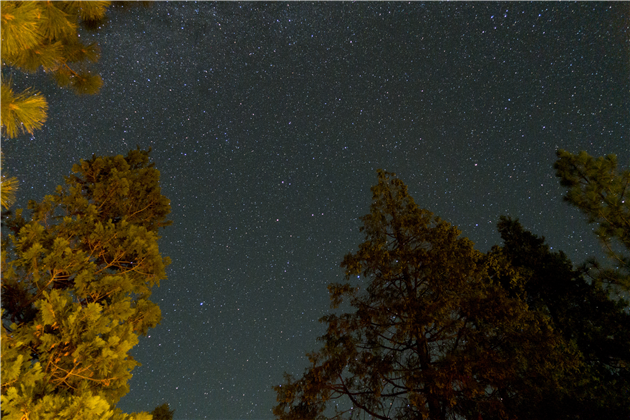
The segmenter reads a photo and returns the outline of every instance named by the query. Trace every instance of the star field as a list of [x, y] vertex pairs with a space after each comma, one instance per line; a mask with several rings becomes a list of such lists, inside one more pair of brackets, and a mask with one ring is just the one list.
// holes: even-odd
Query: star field
[[175, 410], [175, 419], [270, 419], [276, 396], [271, 387], [280, 383], [284, 372], [300, 374], [324, 329], [317, 320], [330, 310], [326, 285], [344, 278], [338, 263], [362, 241], [359, 217], [368, 212], [377, 167], [394, 172], [406, 183], [416, 202], [458, 227], [484, 252], [501, 241], [495, 227], [500, 215], [510, 215], [578, 263], [601, 250], [579, 212], [562, 202], [563, 191], [553, 173], [556, 148], [599, 156], [615, 152], [624, 167], [630, 160], [630, 48], [628, 3], [327, 3], [247, 3], [171, 2], [127, 10], [111, 7], [109, 24], [96, 34], [81, 33], [101, 45], [102, 55], [97, 67], [105, 82], [99, 95], [80, 97], [59, 88], [43, 74], [28, 75], [9, 71], [18, 87], [31, 85], [42, 91], [50, 104], [49, 119], [37, 133], [2, 142], [6, 172], [20, 180], [17, 208], [52, 191], [75, 163], [94, 154], [124, 154], [133, 147], [154, 148], [151, 155], [160, 171], [163, 193], [171, 200], [173, 225], [162, 231], [160, 250], [173, 261], [167, 271], [169, 277], [152, 296], [162, 309], [163, 320], [132, 352], [143, 365], [135, 370], [130, 393], [118, 404], [124, 411], [149, 411], [165, 401]]

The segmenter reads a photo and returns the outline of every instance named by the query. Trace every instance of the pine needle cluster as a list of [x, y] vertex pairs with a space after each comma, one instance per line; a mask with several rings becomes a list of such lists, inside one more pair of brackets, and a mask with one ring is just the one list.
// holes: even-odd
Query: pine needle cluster
[[[43, 1], [33, 2], [3, 1], [0, 6], [2, 43], [1, 48], [2, 67], [9, 66], [28, 73], [36, 72], [40, 69], [51, 74], [59, 86], [70, 88], [78, 94], [96, 94], [103, 84], [103, 79], [89, 68], [89, 64], [98, 61], [100, 53], [97, 43], [84, 43], [80, 40], [78, 29], [80, 24], [87, 28], [98, 27], [104, 20], [110, 1], [71, 1], [57, 2]], [[11, 86], [11, 82], [2, 80], [2, 97], [1, 122], [4, 135], [12, 138], [22, 133], [31, 133], [42, 126], [47, 117], [47, 103], [40, 93], [29, 88], [16, 94]]]
[[14, 202], [19, 182], [16, 177], [9, 177], [5, 175], [2, 171], [2, 167], [4, 163], [4, 156], [3, 153], [0, 157], [0, 194], [1, 198], [0, 202], [0, 206], [7, 210]]

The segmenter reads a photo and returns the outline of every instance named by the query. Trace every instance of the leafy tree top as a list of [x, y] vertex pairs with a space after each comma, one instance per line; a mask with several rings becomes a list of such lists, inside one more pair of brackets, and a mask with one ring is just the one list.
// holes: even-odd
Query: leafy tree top
[[72, 167], [75, 173], [66, 178], [66, 183], [39, 203], [29, 202], [30, 215], [19, 209], [3, 230], [2, 272], [2, 418], [111, 418], [124, 418], [123, 414], [110, 408], [127, 392], [132, 369], [139, 364], [128, 353], [138, 341], [138, 336], [159, 323], [161, 316], [159, 307], [149, 300], [151, 288], [166, 277], [165, 268], [170, 259], [161, 256], [158, 245], [158, 228], [171, 224], [166, 218], [170, 211], [170, 201], [160, 193], [159, 173], [149, 161], [149, 151], [131, 150], [127, 156], [95, 157]]

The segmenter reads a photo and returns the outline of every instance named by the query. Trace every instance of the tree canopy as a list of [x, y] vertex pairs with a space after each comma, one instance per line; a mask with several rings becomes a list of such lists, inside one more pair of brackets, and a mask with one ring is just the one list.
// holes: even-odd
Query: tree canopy
[[[346, 298], [354, 312], [324, 316], [321, 321], [327, 324], [327, 332], [320, 339], [324, 347], [309, 355], [310, 365], [299, 379], [286, 375], [284, 384], [277, 386], [278, 404], [273, 411], [278, 419], [374, 418], [378, 419], [535, 418], [550, 395], [560, 398], [566, 391], [564, 385], [576, 375], [580, 362], [578, 351], [552, 329], [552, 319], [542, 311], [530, 310], [522, 294], [525, 279], [499, 248], [485, 255], [475, 250], [471, 241], [459, 237], [460, 231], [416, 205], [403, 182], [390, 173], [379, 171], [370, 213], [362, 218], [366, 238], [356, 253], [346, 255], [342, 263], [347, 283], [329, 285], [333, 309]], [[502, 287], [506, 281], [512, 288]]]
[[550, 317], [553, 329], [578, 350], [580, 358], [579, 374], [564, 384], [566, 391], [562, 396], [546, 394], [545, 402], [538, 405], [546, 408], [539, 418], [559, 419], [563, 418], [584, 419], [625, 419], [630, 417], [630, 315], [627, 301], [611, 297], [601, 283], [589, 281], [583, 270], [574, 268], [573, 264], [563, 252], [552, 252], [543, 239], [527, 231], [516, 221], [503, 216], [497, 226], [504, 243], [502, 247], [495, 247], [492, 252], [501, 252], [524, 279], [517, 288], [506, 279], [503, 283], [504, 287], [512, 293], [522, 295], [530, 309], [543, 312]]
[[[102, 22], [110, 2], [104, 1], [63, 1], [59, 2], [43, 1], [3, 1], [0, 6], [2, 39], [1, 48], [2, 67], [9, 66], [22, 71], [32, 73], [41, 69], [51, 74], [60, 86], [69, 87], [79, 94], [93, 94], [98, 92], [103, 82], [100, 76], [92, 71], [87, 64], [97, 62], [100, 54], [97, 43], [83, 43], [78, 32], [79, 25], [89, 28], [95, 28]], [[31, 133], [42, 126], [47, 117], [48, 104], [41, 94], [30, 88], [16, 94], [10, 82], [3, 79], [1, 87], [1, 123], [3, 134], [9, 137], [15, 137], [21, 132]]]
[[[2, 417], [8, 419], [50, 419], [71, 418], [94, 419], [124, 419], [129, 417], [113, 407], [127, 391], [132, 369], [139, 364], [128, 353], [142, 335], [160, 322], [160, 308], [149, 300], [151, 288], [165, 278], [165, 268], [170, 259], [161, 256], [158, 246], [158, 228], [168, 225], [169, 200], [160, 193], [159, 173], [149, 161], [149, 151], [133, 150], [127, 156], [95, 157], [73, 166], [74, 174], [66, 178], [66, 183], [39, 203], [30, 201], [28, 217], [22, 209], [4, 223], [2, 249]], [[148, 413], [131, 416], [138, 419], [149, 418]]]
[[561, 185], [569, 188], [563, 200], [576, 207], [588, 217], [588, 223], [596, 223], [595, 233], [614, 265], [613, 268], [604, 267], [592, 258], [588, 263], [596, 273], [594, 279], [617, 287], [626, 292], [630, 291], [630, 169], [619, 170], [616, 155], [594, 158], [583, 151], [576, 155], [561, 149], [557, 151], [558, 159], [554, 166]]

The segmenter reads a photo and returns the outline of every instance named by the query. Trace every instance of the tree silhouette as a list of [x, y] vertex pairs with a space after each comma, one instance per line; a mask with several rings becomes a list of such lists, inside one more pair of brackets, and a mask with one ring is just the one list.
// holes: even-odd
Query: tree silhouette
[[555, 164], [556, 176], [560, 178], [560, 184], [569, 188], [564, 200], [576, 207], [588, 217], [588, 223], [598, 224], [595, 233], [615, 268], [604, 267], [593, 258], [586, 263], [595, 271], [594, 280], [618, 287], [626, 293], [630, 292], [630, 170], [619, 170], [616, 155], [609, 155], [605, 157], [594, 158], [583, 151], [576, 155], [560, 149], [557, 153], [558, 159]]
[[173, 418], [174, 410], [170, 410], [169, 403], [165, 403], [155, 408], [151, 413], [153, 417], [153, 420], [172, 420]]
[[[579, 365], [577, 354], [551, 327], [549, 317], [540, 311], [530, 311], [522, 296], [510, 292], [501, 285], [507, 279], [517, 290], [523, 279], [499, 250], [486, 254], [476, 251], [471, 241], [459, 237], [460, 231], [415, 204], [403, 182], [390, 173], [379, 171], [377, 184], [372, 188], [373, 200], [370, 213], [362, 218], [366, 238], [356, 253], [346, 255], [342, 263], [346, 276], [346, 284], [330, 284], [329, 289], [333, 308], [347, 298], [353, 312], [327, 315], [321, 320], [328, 325], [321, 350], [309, 354], [310, 365], [298, 380], [286, 374], [285, 383], [276, 387], [278, 404], [273, 411], [278, 419], [313, 419], [346, 418], [402, 419], [511, 418], [517, 413], [525, 418], [535, 418], [538, 403], [544, 401], [547, 393], [562, 395], [565, 378], [571, 376]], [[366, 281], [351, 284], [358, 276]]]
[[505, 288], [524, 296], [530, 309], [540, 311], [549, 315], [554, 330], [562, 334], [566, 341], [574, 344], [579, 352], [581, 364], [579, 374], [563, 384], [567, 392], [560, 396], [546, 393], [545, 401], [538, 404], [541, 409], [540, 417], [555, 419], [569, 418], [578, 419], [621, 419], [630, 417], [630, 315], [627, 301], [612, 298], [600, 283], [587, 281], [582, 270], [576, 270], [571, 262], [564, 253], [551, 251], [545, 240], [523, 229], [519, 222], [503, 216], [497, 226], [505, 245], [494, 248], [494, 252], [501, 252], [519, 272], [523, 279], [516, 291], [507, 278], [503, 283]]

